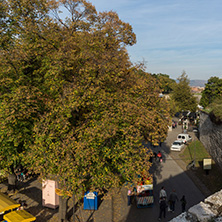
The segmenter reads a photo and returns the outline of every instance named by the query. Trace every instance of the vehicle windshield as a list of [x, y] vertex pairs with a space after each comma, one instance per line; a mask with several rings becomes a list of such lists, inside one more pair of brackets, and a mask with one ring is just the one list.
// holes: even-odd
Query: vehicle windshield
[[181, 145], [181, 142], [173, 142], [173, 145]]

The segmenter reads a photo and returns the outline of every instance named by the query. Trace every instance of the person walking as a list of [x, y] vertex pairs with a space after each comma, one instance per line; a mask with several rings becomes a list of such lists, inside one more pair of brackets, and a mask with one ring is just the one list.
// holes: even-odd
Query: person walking
[[163, 185], [162, 187], [159, 194], [159, 198], [160, 200], [164, 198], [166, 199], [167, 198], [167, 194], [165, 190], [165, 188]]
[[163, 218], [167, 217], [166, 216], [166, 209], [167, 207], [166, 198], [161, 198], [160, 201], [160, 207], [159, 205], [160, 209], [159, 216], [159, 222], [162, 218], [162, 214], [163, 214]]
[[159, 160], [159, 162], [162, 162], [162, 153], [159, 151], [157, 155], [157, 156]]
[[170, 209], [174, 214], [175, 208], [175, 204], [177, 200], [178, 202], [178, 197], [176, 192], [174, 188], [173, 190], [170, 194], [169, 197], [169, 201]]
[[180, 198], [181, 204], [182, 212], [185, 212], [186, 204], [186, 202], [187, 204], [186, 199], [184, 194], [181, 199]]
[[131, 204], [131, 197], [132, 193], [131, 189], [128, 189], [127, 196], [128, 202], [128, 206], [132, 205]]

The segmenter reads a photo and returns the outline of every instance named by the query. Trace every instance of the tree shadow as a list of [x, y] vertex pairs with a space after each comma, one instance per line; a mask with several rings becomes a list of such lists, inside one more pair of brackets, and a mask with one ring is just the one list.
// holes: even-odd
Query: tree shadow
[[36, 182], [37, 178], [31, 178], [31, 179], [20, 183], [20, 187], [19, 192], [12, 198], [18, 202], [21, 201], [26, 203], [27, 205], [24, 209], [36, 217], [36, 222], [48, 221], [49, 220], [54, 216], [54, 214], [58, 212], [58, 207], [57, 209], [47, 208], [49, 207], [44, 207], [42, 203], [42, 194], [41, 183]]
[[[67, 219], [70, 221], [72, 221], [73, 217], [73, 214], [75, 214], [75, 219], [79, 222], [83, 221], [83, 219], [80, 219], [81, 213], [83, 209], [84, 201], [84, 197], [81, 197], [76, 203], [74, 207], [75, 211], [74, 213], [73, 210], [73, 206], [68, 210], [67, 215]], [[96, 211], [96, 210], [92, 209], [94, 210], [84, 210], [86, 217], [84, 217], [84, 222], [93, 222], [94, 220], [93, 216]], [[104, 191], [103, 193], [98, 195], [97, 198], [97, 207], [99, 210], [99, 208], [103, 201], [103, 199], [107, 193], [109, 191], [105, 190]], [[71, 204], [73, 205], [73, 200], [71, 200], [70, 203]], [[79, 212], [80, 215], [79, 216], [77, 212]]]

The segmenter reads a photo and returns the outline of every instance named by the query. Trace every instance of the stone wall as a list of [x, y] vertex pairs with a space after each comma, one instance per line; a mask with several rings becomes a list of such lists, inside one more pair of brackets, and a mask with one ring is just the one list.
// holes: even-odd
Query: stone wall
[[200, 115], [199, 135], [199, 138], [202, 143], [209, 153], [215, 162], [217, 162], [221, 169], [222, 169], [222, 123], [221, 125], [217, 125], [212, 122], [208, 114], [204, 112], [201, 112]]
[[[208, 197], [202, 202], [190, 208], [187, 212], [183, 213], [170, 221], [171, 222], [222, 222], [222, 190]], [[199, 138], [207, 150], [214, 160], [214, 161], [218, 163], [222, 170], [222, 125], [217, 125], [213, 123], [210, 119], [209, 115], [207, 113], [201, 112], [200, 115]]]

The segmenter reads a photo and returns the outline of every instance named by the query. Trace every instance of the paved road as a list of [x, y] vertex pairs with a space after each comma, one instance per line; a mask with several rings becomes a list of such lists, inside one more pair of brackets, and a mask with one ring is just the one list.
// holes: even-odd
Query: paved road
[[[127, 207], [126, 191], [122, 191], [121, 195], [115, 195], [119, 198], [113, 198], [113, 201], [107, 200], [103, 201], [98, 211], [92, 212], [80, 211], [75, 213], [82, 217], [84, 216], [89, 219], [81, 221], [91, 221], [90, 218], [97, 222], [105, 222], [103, 221], [112, 222], [153, 222], [158, 221], [159, 209], [158, 199], [159, 191], [162, 186], [165, 186], [168, 196], [172, 189], [176, 189], [179, 198], [181, 198], [183, 194], [186, 196], [188, 204], [187, 205], [187, 209], [204, 199], [203, 195], [190, 179], [170, 156], [169, 146], [176, 138], [177, 134], [181, 132], [181, 128], [180, 126], [169, 133], [167, 139], [162, 145], [163, 146], [154, 148], [156, 152], [161, 151], [164, 155], [164, 159], [162, 163], [155, 163], [152, 169], [154, 172], [154, 194], [155, 202], [153, 208], [137, 209], [135, 205]], [[22, 190], [11, 198], [16, 199], [26, 200], [28, 205], [28, 211], [37, 217], [37, 221], [41, 222], [48, 221], [58, 221], [58, 209], [54, 210], [42, 207], [41, 200], [41, 183], [35, 180], [23, 184], [24, 190]], [[180, 203], [177, 203], [176, 210], [174, 214], [167, 212], [167, 218], [161, 221], [168, 221], [180, 214]], [[6, 188], [6, 184], [1, 184], [0, 187], [1, 191]], [[116, 207], [116, 211], [111, 211]]]
[[[128, 213], [125, 219], [126, 222], [139, 222], [148, 221], [152, 222], [154, 221], [158, 221], [159, 209], [158, 199], [160, 187], [164, 186], [166, 190], [168, 195], [174, 188], [178, 194], [179, 200], [185, 194], [187, 201], [187, 209], [194, 205], [198, 203], [204, 199], [204, 195], [202, 194], [191, 180], [187, 175], [177, 164], [170, 156], [170, 151], [169, 147], [171, 143], [175, 140], [178, 133], [181, 133], [181, 127], [179, 126], [175, 129], [168, 134], [167, 140], [163, 143], [161, 147], [154, 148], [157, 153], [159, 150], [164, 154], [164, 158], [162, 163], [155, 163], [152, 170], [155, 171], [154, 176], [154, 192], [155, 202], [154, 207], [150, 208], [141, 209], [137, 209], [135, 204], [128, 208]], [[176, 209], [174, 214], [167, 211], [166, 219], [162, 219], [162, 221], [168, 221], [181, 213], [181, 206], [179, 202], [176, 205]]]

